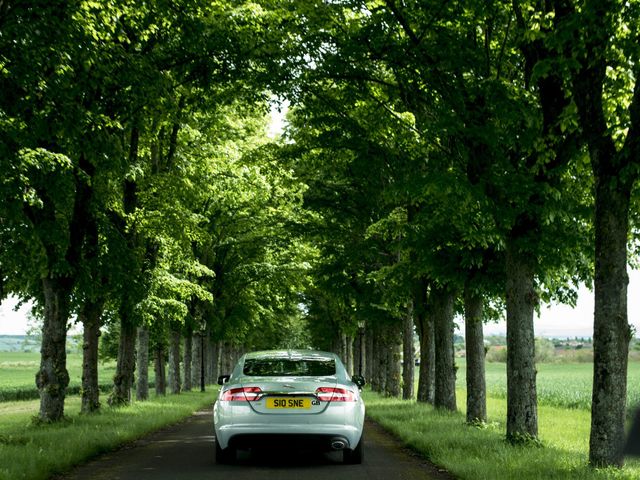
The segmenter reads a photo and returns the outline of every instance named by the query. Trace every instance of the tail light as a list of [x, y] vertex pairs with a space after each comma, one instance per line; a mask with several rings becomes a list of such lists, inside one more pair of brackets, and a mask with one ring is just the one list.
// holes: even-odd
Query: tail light
[[349, 390], [343, 388], [325, 387], [319, 387], [316, 391], [316, 395], [320, 401], [333, 402], [352, 402], [356, 401], [354, 393]]
[[262, 391], [259, 387], [242, 387], [240, 388], [232, 388], [223, 392], [221, 399], [223, 401], [254, 401], [258, 400]]

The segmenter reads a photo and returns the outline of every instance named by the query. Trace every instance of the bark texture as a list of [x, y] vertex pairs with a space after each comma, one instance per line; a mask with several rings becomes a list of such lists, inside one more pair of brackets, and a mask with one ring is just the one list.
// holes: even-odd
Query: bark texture
[[181, 391], [180, 361], [181, 357], [180, 347], [181, 341], [181, 335], [179, 331], [173, 330], [170, 334], [169, 357], [169, 391], [173, 394], [179, 394]]
[[629, 193], [613, 187], [613, 182], [600, 180], [596, 184], [596, 216], [595, 225], [596, 247], [594, 336], [594, 367], [590, 445], [589, 459], [591, 464], [598, 467], [611, 465], [622, 466], [624, 460], [622, 449], [624, 442], [624, 433], [626, 406], [628, 346], [631, 336], [627, 315], [627, 246], [629, 203]]
[[135, 367], [135, 354], [136, 328], [133, 323], [121, 309], [121, 329], [118, 356], [113, 389], [108, 401], [109, 405], [116, 406], [129, 404], [131, 399], [131, 390], [133, 382]]
[[346, 337], [346, 350], [345, 355], [346, 359], [346, 363], [345, 365], [350, 376], [354, 374], [354, 338], [348, 334]]
[[402, 395], [403, 399], [412, 399], [414, 392], [414, 373], [415, 369], [414, 352], [414, 327], [413, 308], [412, 304], [409, 304], [406, 315], [403, 322], [403, 354], [402, 377]]
[[366, 379], [371, 383], [373, 378], [374, 350], [374, 338], [373, 331], [369, 328], [365, 330], [365, 340], [364, 342], [366, 351], [365, 354], [365, 368], [364, 370]]
[[192, 373], [192, 377], [193, 387], [197, 389], [201, 389], [202, 377], [201, 379], [202, 371], [202, 358], [203, 354], [202, 349], [202, 335], [198, 333], [193, 335], [193, 344]]
[[378, 360], [377, 368], [378, 390], [381, 394], [386, 394], [387, 390], [387, 383], [388, 377], [387, 372], [389, 360], [388, 350], [389, 346], [384, 329], [380, 329], [378, 332], [378, 339], [376, 352], [376, 356]]
[[220, 348], [221, 342], [212, 342], [212, 354], [209, 363], [211, 367], [211, 383], [217, 383], [217, 379], [220, 374]]
[[381, 392], [381, 384], [380, 375], [381, 361], [380, 357], [381, 347], [381, 343], [379, 329], [376, 328], [370, 332], [372, 339], [372, 345], [371, 352], [372, 350], [371, 373], [371, 386], [372, 390], [377, 392]]
[[205, 365], [205, 384], [213, 384], [213, 358], [215, 351], [214, 344], [209, 336], [208, 331], [205, 338], [205, 356], [206, 360]]
[[139, 401], [143, 401], [148, 400], [149, 396], [149, 330], [145, 327], [139, 327], [137, 331], [137, 338], [136, 365], [138, 373], [137, 377], [136, 394], [136, 399]]
[[507, 338], [507, 440], [514, 442], [538, 438], [537, 404], [534, 330], [533, 321], [534, 308], [538, 300], [534, 286], [534, 271], [528, 260], [528, 255], [517, 249], [513, 242], [507, 244], [506, 261]]
[[201, 348], [202, 350], [202, 344], [201, 335], [197, 333], [193, 335], [192, 347], [193, 351], [192, 360], [192, 369], [191, 371], [193, 386], [197, 388], [200, 384], [201, 367], [202, 355]]
[[364, 328], [360, 328], [354, 340], [354, 373], [363, 376], [365, 375], [366, 363], [366, 348], [365, 339]]
[[402, 364], [401, 360], [402, 348], [402, 341], [401, 332], [396, 331], [394, 327], [388, 327], [386, 331], [386, 352], [381, 353], [387, 357], [386, 367], [385, 394], [392, 397], [400, 397], [402, 393]]
[[485, 356], [485, 352], [483, 332], [483, 321], [482, 317], [483, 305], [482, 297], [469, 289], [466, 289], [464, 298], [465, 320], [466, 369], [467, 402], [467, 410], [466, 417], [468, 423], [475, 423], [479, 422], [486, 423], [487, 419], [486, 406]]
[[156, 395], [161, 396], [166, 395], [166, 367], [165, 369], [166, 358], [165, 349], [163, 345], [158, 345], [155, 350], [155, 360], [154, 364], [155, 378], [155, 389]]
[[193, 339], [192, 334], [188, 333], [184, 341], [184, 356], [183, 360], [184, 374], [184, 391], [192, 391], [192, 343]]
[[36, 384], [39, 390], [40, 400], [39, 420], [43, 422], [53, 422], [61, 420], [64, 416], [64, 403], [69, 377], [66, 367], [66, 326], [69, 313], [69, 289], [59, 281], [49, 278], [44, 278], [42, 284], [45, 300], [44, 323], [42, 333], [41, 358], [40, 368], [36, 376]]
[[455, 389], [456, 371], [454, 349], [454, 325], [453, 321], [455, 294], [446, 288], [434, 288], [431, 295], [434, 328], [435, 346], [435, 366], [436, 370], [434, 404], [435, 407], [453, 411], [457, 410]]
[[86, 300], [78, 315], [79, 319], [83, 325], [83, 360], [82, 383], [81, 406], [81, 412], [87, 414], [95, 412], [100, 409], [98, 367], [98, 354], [101, 320], [103, 309], [103, 302]]
[[417, 401], [434, 404], [435, 394], [435, 341], [434, 324], [428, 306], [428, 282], [424, 279], [420, 279], [417, 283], [414, 293], [414, 312], [416, 327], [419, 336], [420, 344], [420, 362]]

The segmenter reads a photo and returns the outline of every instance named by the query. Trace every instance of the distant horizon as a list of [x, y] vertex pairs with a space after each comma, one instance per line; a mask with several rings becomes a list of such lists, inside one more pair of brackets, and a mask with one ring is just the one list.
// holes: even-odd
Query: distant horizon
[[[541, 305], [540, 314], [536, 314], [534, 321], [535, 337], [556, 338], [593, 337], [594, 294], [583, 284], [578, 290], [578, 299], [576, 307], [555, 304], [551, 305]], [[13, 311], [18, 302], [17, 297], [9, 297], [0, 303], [0, 335], [26, 335], [29, 325], [27, 316], [30, 308], [29, 304], [25, 304], [17, 311]], [[638, 337], [640, 333], [640, 270], [629, 270], [629, 282], [627, 291], [628, 313], [629, 324], [635, 329], [633, 337]], [[485, 323], [483, 330], [485, 335], [506, 335], [506, 321]], [[461, 318], [456, 318], [456, 334], [464, 334], [464, 323]], [[80, 326], [73, 326], [72, 330], [74, 334], [81, 331]]]

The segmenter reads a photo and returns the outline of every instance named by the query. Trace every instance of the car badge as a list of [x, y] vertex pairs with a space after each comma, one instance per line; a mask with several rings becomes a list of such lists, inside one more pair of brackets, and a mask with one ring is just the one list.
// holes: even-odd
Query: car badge
[[287, 388], [294, 388], [294, 386], [292, 385], [284, 384], [283, 386]]

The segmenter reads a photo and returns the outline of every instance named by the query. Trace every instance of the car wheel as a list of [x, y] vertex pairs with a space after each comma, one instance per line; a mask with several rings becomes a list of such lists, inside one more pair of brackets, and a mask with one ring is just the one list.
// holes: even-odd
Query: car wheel
[[216, 450], [216, 464], [227, 464], [232, 463], [235, 459], [236, 455], [235, 449], [229, 447], [225, 449], [221, 448], [216, 438], [215, 446]]
[[364, 431], [359, 441], [355, 448], [353, 450], [349, 449], [345, 449], [343, 452], [343, 462], [346, 464], [361, 464], [363, 461], [364, 453], [363, 449], [364, 439]]

